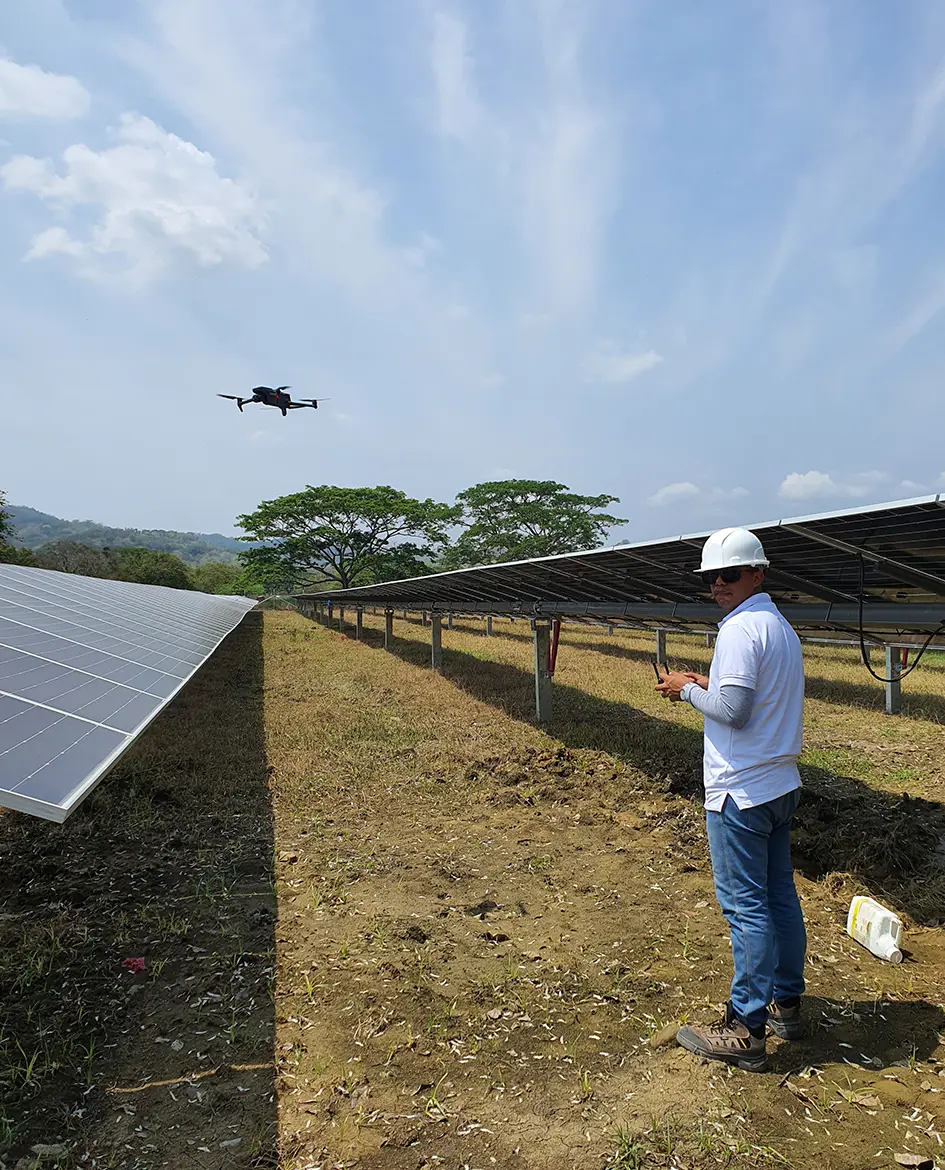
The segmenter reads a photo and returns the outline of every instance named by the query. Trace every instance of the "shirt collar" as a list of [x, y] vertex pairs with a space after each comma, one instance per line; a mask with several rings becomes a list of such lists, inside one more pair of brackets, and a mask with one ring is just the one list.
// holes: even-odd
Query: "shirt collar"
[[745, 601], [725, 615], [718, 624], [720, 628], [731, 618], [741, 613], [752, 611], [758, 609], [767, 609], [774, 608], [770, 595], [765, 592], [760, 592], [749, 596]]

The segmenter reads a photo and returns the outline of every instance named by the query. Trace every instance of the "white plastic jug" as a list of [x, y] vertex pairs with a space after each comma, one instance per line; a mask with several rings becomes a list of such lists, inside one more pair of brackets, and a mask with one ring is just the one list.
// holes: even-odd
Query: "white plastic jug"
[[891, 911], [873, 899], [865, 896], [855, 896], [850, 905], [847, 922], [847, 933], [879, 958], [895, 963], [902, 962], [902, 954], [899, 948], [902, 928], [901, 920]]

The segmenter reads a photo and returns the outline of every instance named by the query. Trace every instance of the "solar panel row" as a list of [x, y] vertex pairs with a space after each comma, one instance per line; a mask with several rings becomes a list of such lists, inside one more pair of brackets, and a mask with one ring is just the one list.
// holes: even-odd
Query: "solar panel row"
[[186, 682], [253, 605], [252, 601], [0, 564], [0, 804], [62, 822], [142, 730]]
[[[798, 629], [851, 631], [858, 623], [862, 579], [864, 627], [886, 635], [935, 631], [945, 620], [945, 497], [933, 496], [846, 511], [748, 526], [761, 536], [772, 567], [767, 575], [767, 590]], [[718, 622], [718, 613], [696, 573], [706, 532], [525, 561], [498, 564], [330, 592], [299, 594], [305, 604], [382, 605], [393, 608], [613, 620], [636, 624], [676, 625], [682, 628], [710, 628]]]

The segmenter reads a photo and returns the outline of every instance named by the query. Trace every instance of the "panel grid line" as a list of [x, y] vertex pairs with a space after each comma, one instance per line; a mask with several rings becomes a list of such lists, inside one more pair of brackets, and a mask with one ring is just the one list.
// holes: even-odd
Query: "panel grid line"
[[[0, 648], [9, 649], [20, 655], [53, 665], [58, 666], [64, 665], [50, 658], [12, 646], [0, 639]], [[84, 675], [86, 677], [114, 685], [116, 681], [72, 665], [64, 666], [64, 670]], [[136, 687], [126, 681], [118, 684], [139, 694], [160, 698], [152, 692]], [[129, 665], [139, 665], [141, 664], [129, 663]]]

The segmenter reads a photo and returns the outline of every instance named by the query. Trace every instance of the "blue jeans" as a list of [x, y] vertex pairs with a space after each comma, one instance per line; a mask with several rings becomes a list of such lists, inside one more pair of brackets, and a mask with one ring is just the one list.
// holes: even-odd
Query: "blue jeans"
[[795, 886], [790, 854], [790, 828], [800, 797], [800, 788], [766, 804], [741, 810], [729, 796], [719, 812], [707, 811], [707, 831], [717, 900], [730, 927], [734, 968], [730, 999], [735, 1016], [750, 1029], [764, 1028], [771, 999], [782, 1001], [800, 996], [805, 990], [803, 971], [806, 949], [806, 931]]

